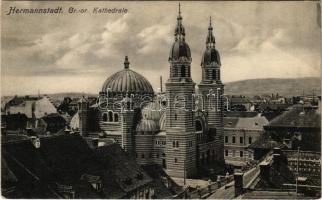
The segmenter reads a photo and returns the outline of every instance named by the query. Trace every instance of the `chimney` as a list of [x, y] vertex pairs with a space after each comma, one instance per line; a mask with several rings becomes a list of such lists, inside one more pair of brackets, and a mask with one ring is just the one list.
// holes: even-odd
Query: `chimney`
[[281, 161], [281, 155], [279, 154], [273, 154], [273, 163], [278, 166], [280, 165]]
[[237, 197], [241, 195], [242, 193], [243, 195], [243, 173], [237, 172], [234, 173], [235, 191], [235, 197]]
[[268, 162], [264, 161], [264, 162], [260, 164], [260, 176], [263, 180], [268, 182], [270, 178], [270, 164]]
[[281, 149], [277, 147], [276, 146], [273, 150], [273, 154], [281, 154]]

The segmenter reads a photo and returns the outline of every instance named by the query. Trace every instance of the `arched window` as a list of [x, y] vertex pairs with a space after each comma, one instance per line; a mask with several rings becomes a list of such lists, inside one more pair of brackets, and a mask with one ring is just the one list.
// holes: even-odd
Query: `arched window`
[[175, 148], [175, 141], [173, 141], [173, 148]]
[[113, 114], [110, 110], [108, 113], [108, 121], [111, 122], [113, 121]]
[[212, 79], [216, 79], [216, 70], [214, 68], [212, 71]]
[[107, 122], [108, 118], [107, 120], [108, 116], [107, 113], [103, 113], [102, 117], [102, 121], [105, 122]]
[[118, 122], [119, 121], [118, 118], [118, 114], [116, 113], [114, 113], [114, 122]]
[[179, 143], [180, 142], [176, 141], [176, 148], [179, 148]]
[[186, 68], [183, 64], [181, 67], [181, 77], [186, 77]]
[[195, 130], [198, 131], [202, 131], [203, 129], [202, 130], [202, 125], [200, 121], [198, 120], [196, 120], [195, 126]]

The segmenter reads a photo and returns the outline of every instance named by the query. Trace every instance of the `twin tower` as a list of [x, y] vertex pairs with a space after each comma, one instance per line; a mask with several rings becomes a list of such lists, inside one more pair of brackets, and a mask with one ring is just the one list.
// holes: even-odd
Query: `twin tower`
[[[195, 93], [195, 84], [191, 77], [191, 52], [189, 46], [185, 40], [185, 29], [182, 22], [182, 18], [179, 3], [179, 13], [177, 19], [177, 24], [175, 30], [175, 40], [171, 48], [169, 57], [170, 69], [170, 77], [166, 83], [166, 94], [169, 101], [169, 105], [166, 110], [166, 143], [167, 165], [167, 171], [170, 176], [181, 177], [193, 177], [197, 170], [198, 166], [202, 165], [204, 158], [211, 157], [218, 161], [223, 161], [223, 132], [222, 95], [224, 91], [224, 87], [220, 79], [220, 68], [221, 64], [219, 54], [215, 47], [215, 39], [210, 17], [210, 21], [206, 43], [206, 49], [203, 55], [201, 63], [202, 69], [202, 81], [198, 84], [199, 92], [197, 96]], [[199, 108], [197, 112], [195, 108]], [[179, 148], [177, 144], [180, 144]]]

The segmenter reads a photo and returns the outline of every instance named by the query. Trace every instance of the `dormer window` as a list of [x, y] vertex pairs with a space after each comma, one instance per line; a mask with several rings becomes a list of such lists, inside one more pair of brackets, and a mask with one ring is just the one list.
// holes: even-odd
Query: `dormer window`
[[72, 186], [64, 185], [63, 185], [56, 183], [56, 186], [57, 190], [64, 198], [69, 199], [74, 199], [75, 197], [75, 191]]
[[81, 180], [84, 180], [91, 184], [94, 189], [98, 191], [101, 189], [102, 183], [100, 177], [98, 176], [88, 174], [84, 174], [81, 176]]

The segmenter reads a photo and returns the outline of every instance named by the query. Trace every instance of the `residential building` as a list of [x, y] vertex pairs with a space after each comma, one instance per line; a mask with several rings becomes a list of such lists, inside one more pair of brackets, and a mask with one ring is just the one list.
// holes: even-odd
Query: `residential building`
[[225, 163], [232, 166], [236, 168], [245, 166], [249, 162], [254, 159], [253, 152], [252, 150], [248, 148], [251, 144], [255, 142], [263, 133], [263, 126], [268, 124], [268, 120], [263, 116], [259, 114], [253, 117], [224, 117], [224, 149]]

